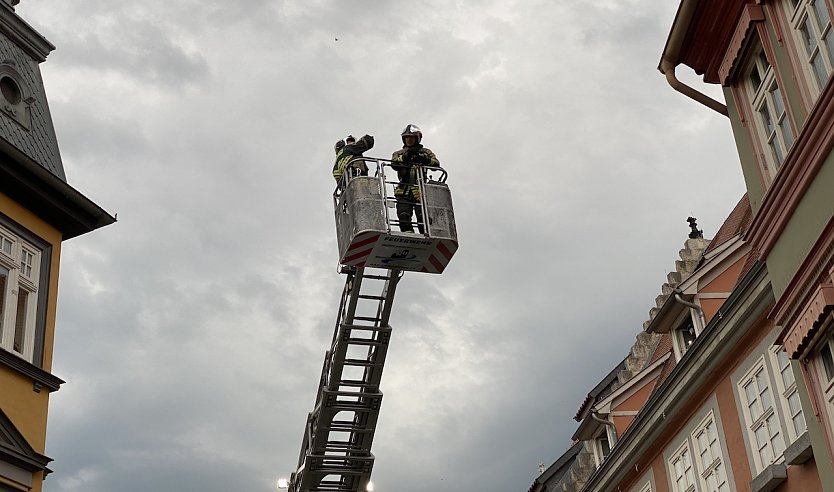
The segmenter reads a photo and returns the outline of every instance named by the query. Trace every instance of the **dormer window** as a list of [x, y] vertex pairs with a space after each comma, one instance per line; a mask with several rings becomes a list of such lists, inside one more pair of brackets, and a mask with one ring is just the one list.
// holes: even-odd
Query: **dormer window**
[[673, 348], [678, 361], [692, 345], [695, 341], [701, 330], [692, 315], [691, 308], [679, 323], [677, 328], [673, 331]]
[[597, 467], [609, 456], [611, 449], [612, 436], [609, 435], [610, 431], [608, 426], [603, 426], [598, 435], [594, 438], [593, 442], [595, 462]]
[[0, 113], [10, 118], [27, 130], [31, 127], [30, 105], [34, 102], [34, 98], [29, 95], [28, 86], [24, 83], [23, 79], [15, 68], [15, 62], [11, 60], [5, 60], [0, 65]]

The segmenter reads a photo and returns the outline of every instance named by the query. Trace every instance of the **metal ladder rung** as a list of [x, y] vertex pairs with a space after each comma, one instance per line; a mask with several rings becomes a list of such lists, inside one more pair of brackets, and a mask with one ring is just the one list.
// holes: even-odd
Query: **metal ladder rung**
[[368, 295], [361, 294], [357, 296], [359, 297], [357, 298], [364, 299], [382, 301], [386, 299], [384, 296]]
[[380, 341], [372, 339], [354, 338], [348, 338], [346, 339], [342, 339], [341, 342], [356, 345], [375, 346], [388, 345], [388, 340]]
[[364, 433], [370, 433], [375, 431], [375, 429], [365, 428], [358, 427], [356, 424], [351, 423], [346, 425], [336, 425], [330, 424], [332, 426], [322, 427], [322, 429], [330, 431], [341, 432]]
[[376, 317], [355, 316], [354, 315], [354, 320], [364, 321], [368, 321], [377, 323], [381, 321], [381, 319], [377, 317]]
[[[352, 387], [361, 388], [367, 388], [375, 385], [368, 381], [362, 380], [339, 380], [339, 386], [344, 386], [354, 388]], [[378, 391], [374, 391], [375, 394]]]
[[383, 364], [366, 360], [360, 359], [345, 359], [342, 365], [365, 367], [382, 367]]
[[364, 279], [385, 280], [387, 281], [391, 278], [387, 276], [377, 275], [363, 275], [363, 279]]

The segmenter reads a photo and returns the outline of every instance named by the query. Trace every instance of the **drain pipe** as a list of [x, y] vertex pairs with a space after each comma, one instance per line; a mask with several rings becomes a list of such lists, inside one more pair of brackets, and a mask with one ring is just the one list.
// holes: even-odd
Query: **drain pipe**
[[601, 418], [596, 410], [591, 410], [590, 415], [592, 419], [601, 423], [609, 427], [613, 430], [612, 434], [615, 442], [608, 443], [610, 447], [613, 447], [617, 439], [616, 438], [617, 436], [615, 424], [611, 421], [606, 419]]
[[698, 312], [700, 320], [700, 328], [699, 333], [705, 326], [706, 321], [705, 316], [703, 309], [697, 304], [692, 302], [687, 301], [681, 297], [682, 291], [679, 289], [674, 289], [674, 299], [679, 303], [690, 308], [694, 309]]
[[678, 80], [675, 74], [681, 47], [686, 34], [686, 29], [694, 15], [699, 0], [682, 0], [678, 11], [658, 68], [665, 76], [667, 81], [672, 88], [705, 106], [725, 116], [729, 116], [727, 106], [702, 93]]
[[676, 78], [675, 71], [676, 65], [665, 59], [661, 63], [660, 71], [664, 73], [667, 81], [672, 88], [679, 92], [709, 108], [725, 116], [729, 117], [727, 106], [685, 84]]

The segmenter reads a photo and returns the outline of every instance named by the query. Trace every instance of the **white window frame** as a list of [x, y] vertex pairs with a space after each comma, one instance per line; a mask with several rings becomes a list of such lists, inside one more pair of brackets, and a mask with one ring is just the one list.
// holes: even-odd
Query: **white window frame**
[[721, 440], [713, 413], [711, 410], [691, 435], [693, 447], [702, 488], [707, 492], [729, 492], [730, 486], [725, 467], [725, 459], [721, 446]]
[[815, 348], [813, 354], [812, 365], [818, 376], [822, 393], [824, 400], [825, 408], [828, 419], [829, 428], [834, 428], [834, 377], [829, 377], [829, 372], [834, 373], [834, 370], [827, 371], [821, 353], [823, 349], [827, 347], [829, 351], [831, 367], [834, 368], [834, 332], [831, 331], [832, 321], [831, 315], [828, 320], [825, 326], [828, 331]]
[[[696, 316], [694, 309], [689, 308], [686, 313], [677, 323], [672, 333], [673, 348], [676, 360], [680, 360], [689, 348], [697, 339], [703, 329], [699, 320], [700, 316]], [[693, 329], [694, 337], [689, 346], [686, 345], [682, 334], [684, 326], [688, 326], [690, 323]]]
[[[771, 179], [778, 172], [795, 140], [795, 134], [787, 113], [787, 107], [776, 77], [775, 71], [769, 62], [763, 47], [758, 40], [750, 52], [748, 63], [743, 76], [743, 83], [751, 104], [751, 118], [754, 128], [753, 135], [760, 143], [764, 157], [767, 171], [771, 174]], [[757, 75], [758, 83], [753, 80], [753, 73]]]
[[[808, 429], [799, 397], [798, 388], [790, 361], [784, 347], [779, 345], [774, 345], [769, 352], [770, 360], [774, 369], [777, 389], [782, 410], [790, 439], [789, 442], [793, 442]], [[787, 365], [783, 364], [787, 360]], [[801, 425], [796, 424], [801, 421]]]
[[[745, 433], [753, 454], [756, 467], [756, 473], [760, 473], [770, 464], [781, 461], [786, 444], [784, 439], [785, 433], [780, 416], [778, 406], [774, 400], [772, 389], [774, 385], [764, 355], [761, 355], [748, 371], [737, 383], [737, 387], [745, 422]], [[755, 395], [751, 403], [747, 389], [750, 385]], [[755, 415], [751, 408], [758, 406]], [[767, 383], [763, 390], [762, 383]], [[762, 437], [767, 437], [762, 443]]]
[[[4, 227], [0, 226], [0, 266], [9, 271], [4, 291], [0, 294], [0, 348], [18, 356], [32, 363], [36, 342], [35, 338], [40, 276], [41, 250]], [[17, 305], [23, 291], [27, 294], [24, 307]], [[17, 322], [21, 317], [25, 320], [22, 327], [18, 327]], [[16, 344], [16, 338], [22, 338], [22, 343]], [[9, 241], [12, 248], [5, 248]], [[31, 255], [30, 261], [26, 261], [27, 255]]]
[[[612, 433], [610, 430], [608, 425], [603, 425], [601, 431], [594, 437], [593, 442], [594, 457], [596, 466], [599, 467], [604, 460], [608, 457], [616, 441], [616, 434], [612, 440]], [[603, 449], [601, 440], [604, 435], [608, 443], [608, 453], [606, 454]]]
[[651, 482], [648, 482], [641, 488], [639, 492], [652, 492], [652, 486]]
[[[688, 439], [685, 439], [683, 443], [676, 450], [667, 460], [667, 467], [672, 488], [672, 492], [691, 492], [696, 490], [696, 471], [689, 445]], [[680, 467], [681, 475], [678, 475], [678, 469], [676, 465], [680, 463]], [[680, 480], [684, 481], [681, 487]]]
[[810, 82], [814, 97], [818, 96], [834, 69], [834, 29], [832, 29], [832, 19], [831, 10], [826, 0], [793, 0], [784, 3], [793, 33], [793, 39], [800, 57], [802, 66]]

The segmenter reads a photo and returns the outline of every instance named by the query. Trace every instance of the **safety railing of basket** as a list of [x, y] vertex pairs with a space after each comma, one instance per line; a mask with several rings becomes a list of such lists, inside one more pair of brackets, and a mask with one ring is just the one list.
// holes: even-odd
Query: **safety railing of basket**
[[[355, 158], [348, 162], [342, 176], [333, 194], [334, 207], [338, 206], [339, 198], [351, 180], [357, 177], [366, 176], [379, 179], [382, 190], [383, 199], [386, 205], [385, 209], [386, 221], [389, 228], [400, 223], [399, 219], [394, 212], [394, 219], [392, 219], [388, 209], [395, 209], [399, 199], [394, 192], [399, 183], [398, 172], [394, 169], [392, 160], [362, 156]], [[446, 170], [440, 167], [417, 165], [416, 167], [420, 170], [418, 174], [419, 186], [428, 183], [445, 183], [448, 176]], [[424, 218], [426, 215], [425, 204], [420, 202]], [[416, 226], [417, 222], [412, 222], [412, 226]]]

